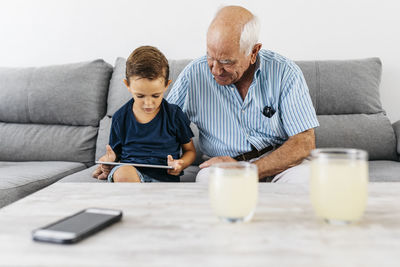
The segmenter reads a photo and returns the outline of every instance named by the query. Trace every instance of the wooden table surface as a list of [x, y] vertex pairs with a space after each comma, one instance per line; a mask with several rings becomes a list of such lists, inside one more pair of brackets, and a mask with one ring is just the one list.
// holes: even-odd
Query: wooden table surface
[[[400, 266], [400, 183], [369, 183], [369, 196], [367, 210], [361, 222], [352, 225], [342, 226], [328, 225], [315, 218], [309, 199], [308, 188], [304, 186], [262, 183], [259, 188], [259, 199], [256, 212], [251, 222], [242, 224], [229, 224], [218, 221], [211, 211], [208, 196], [208, 189], [206, 185], [191, 183], [116, 184], [70, 183], [56, 183], [19, 201], [0, 209], [0, 266], [250, 266], [341, 266], [372, 266], [376, 267], [389, 266]], [[121, 209], [124, 213], [122, 221], [74, 245], [60, 245], [34, 242], [31, 238], [31, 231], [37, 228], [87, 207], [99, 207]]]

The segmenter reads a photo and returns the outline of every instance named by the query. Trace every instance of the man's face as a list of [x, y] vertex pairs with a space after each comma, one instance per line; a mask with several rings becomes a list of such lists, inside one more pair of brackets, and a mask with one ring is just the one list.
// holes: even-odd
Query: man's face
[[220, 38], [208, 35], [207, 40], [207, 61], [210, 69], [217, 83], [221, 85], [226, 85], [233, 84], [239, 81], [242, 77], [244, 73], [250, 66], [251, 55], [247, 55], [241, 51], [238, 42], [231, 42], [227, 40], [221, 41]]

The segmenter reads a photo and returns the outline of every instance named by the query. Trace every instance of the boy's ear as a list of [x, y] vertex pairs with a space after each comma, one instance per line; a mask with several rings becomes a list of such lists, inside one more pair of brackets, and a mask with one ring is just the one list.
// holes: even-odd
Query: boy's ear
[[168, 80], [167, 84], [164, 91], [166, 91], [172, 82], [172, 80]]
[[128, 82], [126, 79], [123, 79], [123, 81], [127, 88], [130, 89]]

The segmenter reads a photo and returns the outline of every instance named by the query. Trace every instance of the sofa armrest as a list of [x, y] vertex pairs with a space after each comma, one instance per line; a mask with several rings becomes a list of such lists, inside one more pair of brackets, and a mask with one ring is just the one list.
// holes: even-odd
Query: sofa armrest
[[397, 152], [400, 156], [400, 120], [398, 121], [394, 123], [393, 122], [393, 126], [395, 133], [397, 141]]

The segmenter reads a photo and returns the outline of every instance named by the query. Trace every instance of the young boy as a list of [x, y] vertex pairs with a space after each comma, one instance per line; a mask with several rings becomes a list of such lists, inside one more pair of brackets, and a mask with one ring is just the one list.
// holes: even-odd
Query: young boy
[[[169, 67], [167, 59], [157, 48], [149, 46], [142, 46], [133, 51], [126, 63], [126, 78], [124, 82], [132, 96], [131, 100], [124, 105], [113, 115], [109, 141], [106, 155], [102, 156], [98, 161], [116, 161], [128, 163], [137, 163], [174, 166], [174, 169], [147, 168], [128, 166], [113, 166], [101, 164], [93, 174], [93, 178], [106, 179], [110, 182], [180, 182], [179, 176], [183, 170], [191, 164], [195, 158], [196, 151], [192, 140], [193, 134], [189, 126], [190, 122], [186, 116], [178, 106], [169, 103], [162, 97], [172, 80], [168, 80], [169, 74]], [[180, 148], [183, 153], [180, 159]]]

